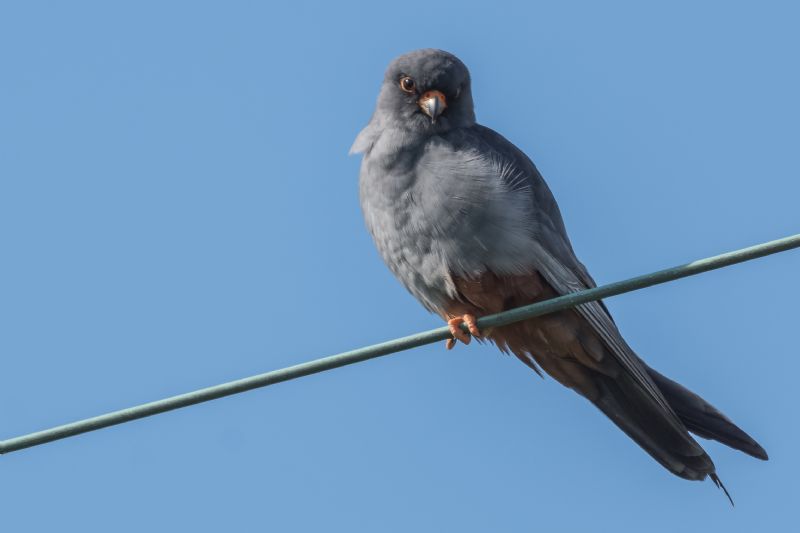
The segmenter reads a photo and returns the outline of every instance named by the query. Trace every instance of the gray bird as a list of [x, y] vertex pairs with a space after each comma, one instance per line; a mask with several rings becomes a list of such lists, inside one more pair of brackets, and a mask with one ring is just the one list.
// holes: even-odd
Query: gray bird
[[762, 460], [768, 456], [759, 444], [703, 398], [647, 366], [626, 343], [602, 301], [587, 303], [571, 309], [480, 332], [475, 318], [596, 286], [583, 264], [575, 256], [555, 199], [536, 167], [524, 153], [498, 133], [476, 123], [468, 69], [456, 56], [440, 50], [422, 49], [398, 57], [388, 66], [372, 118], [356, 139], [350, 153], [364, 153], [360, 173], [360, 199], [366, 224], [385, 263], [405, 287], [429, 310], [446, 319], [453, 336], [446, 345], [451, 349], [457, 338], [467, 344], [471, 337], [459, 327], [464, 323], [473, 336], [490, 340], [505, 352], [510, 352], [539, 374], [543, 371], [588, 399], [667, 470], [688, 480], [703, 480], [708, 476], [724, 490], [711, 459], [689, 432], [718, 441]]

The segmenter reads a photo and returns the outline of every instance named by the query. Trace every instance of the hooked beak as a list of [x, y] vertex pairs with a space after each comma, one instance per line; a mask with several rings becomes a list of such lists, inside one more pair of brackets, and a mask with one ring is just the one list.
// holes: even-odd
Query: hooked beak
[[432, 90], [424, 93], [417, 102], [422, 111], [431, 118], [432, 123], [435, 123], [437, 118], [447, 107], [446, 98], [442, 92], [436, 90]]

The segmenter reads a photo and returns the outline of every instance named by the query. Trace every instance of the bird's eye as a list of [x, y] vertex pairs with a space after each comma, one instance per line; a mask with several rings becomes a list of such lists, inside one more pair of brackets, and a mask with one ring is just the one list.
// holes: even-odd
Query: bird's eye
[[399, 85], [401, 89], [405, 92], [410, 93], [414, 92], [416, 86], [414, 81], [411, 77], [405, 76], [400, 79]]

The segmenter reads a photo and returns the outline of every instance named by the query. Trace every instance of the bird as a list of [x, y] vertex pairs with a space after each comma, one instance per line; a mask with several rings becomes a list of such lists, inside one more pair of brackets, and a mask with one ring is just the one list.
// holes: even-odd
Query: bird
[[395, 58], [386, 69], [373, 115], [352, 144], [351, 154], [362, 154], [359, 176], [359, 196], [365, 224], [388, 268], [423, 306], [446, 321], [452, 337], [445, 342], [449, 350], [458, 341], [468, 344], [472, 337], [495, 344], [501, 351], [512, 354], [541, 376], [543, 372], [587, 399], [669, 472], [687, 480], [711, 479], [734, 504], [709, 455], [691, 434], [718, 441], [761, 460], [769, 459], [763, 447], [702, 397], [648, 366], [627, 344], [603, 301], [593, 301], [565, 310], [482, 331], [476, 321], [480, 317], [597, 286], [584, 265], [576, 257], [555, 198], [531, 159], [502, 135], [476, 122], [469, 69], [454, 54], [438, 49], [418, 49]]

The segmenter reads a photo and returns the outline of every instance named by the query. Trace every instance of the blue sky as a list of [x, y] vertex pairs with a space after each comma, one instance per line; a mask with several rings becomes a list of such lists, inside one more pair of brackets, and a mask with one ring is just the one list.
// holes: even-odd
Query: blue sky
[[[350, 144], [371, 113], [385, 66], [396, 55], [421, 46], [456, 52], [472, 70], [478, 120], [506, 135], [534, 159], [556, 195], [578, 254], [599, 282], [608, 282], [798, 232], [800, 92], [798, 10], [792, 3], [676, 2], [655, 6], [637, 2], [424, 3], [293, 2], [5, 2], [0, 11], [0, 439], [441, 325], [401, 288], [378, 258], [361, 220], [356, 190], [359, 158], [347, 156]], [[607, 302], [629, 343], [656, 368], [703, 394], [761, 442], [772, 456], [766, 464], [709, 441], [706, 446], [737, 503], [735, 511], [710, 483], [691, 483], [669, 475], [583, 399], [485, 345], [447, 351], [436, 345], [0, 457], [0, 528], [9, 531], [568, 531], [785, 530], [798, 502], [797, 342], [800, 253], [788, 253], [611, 299]]]

